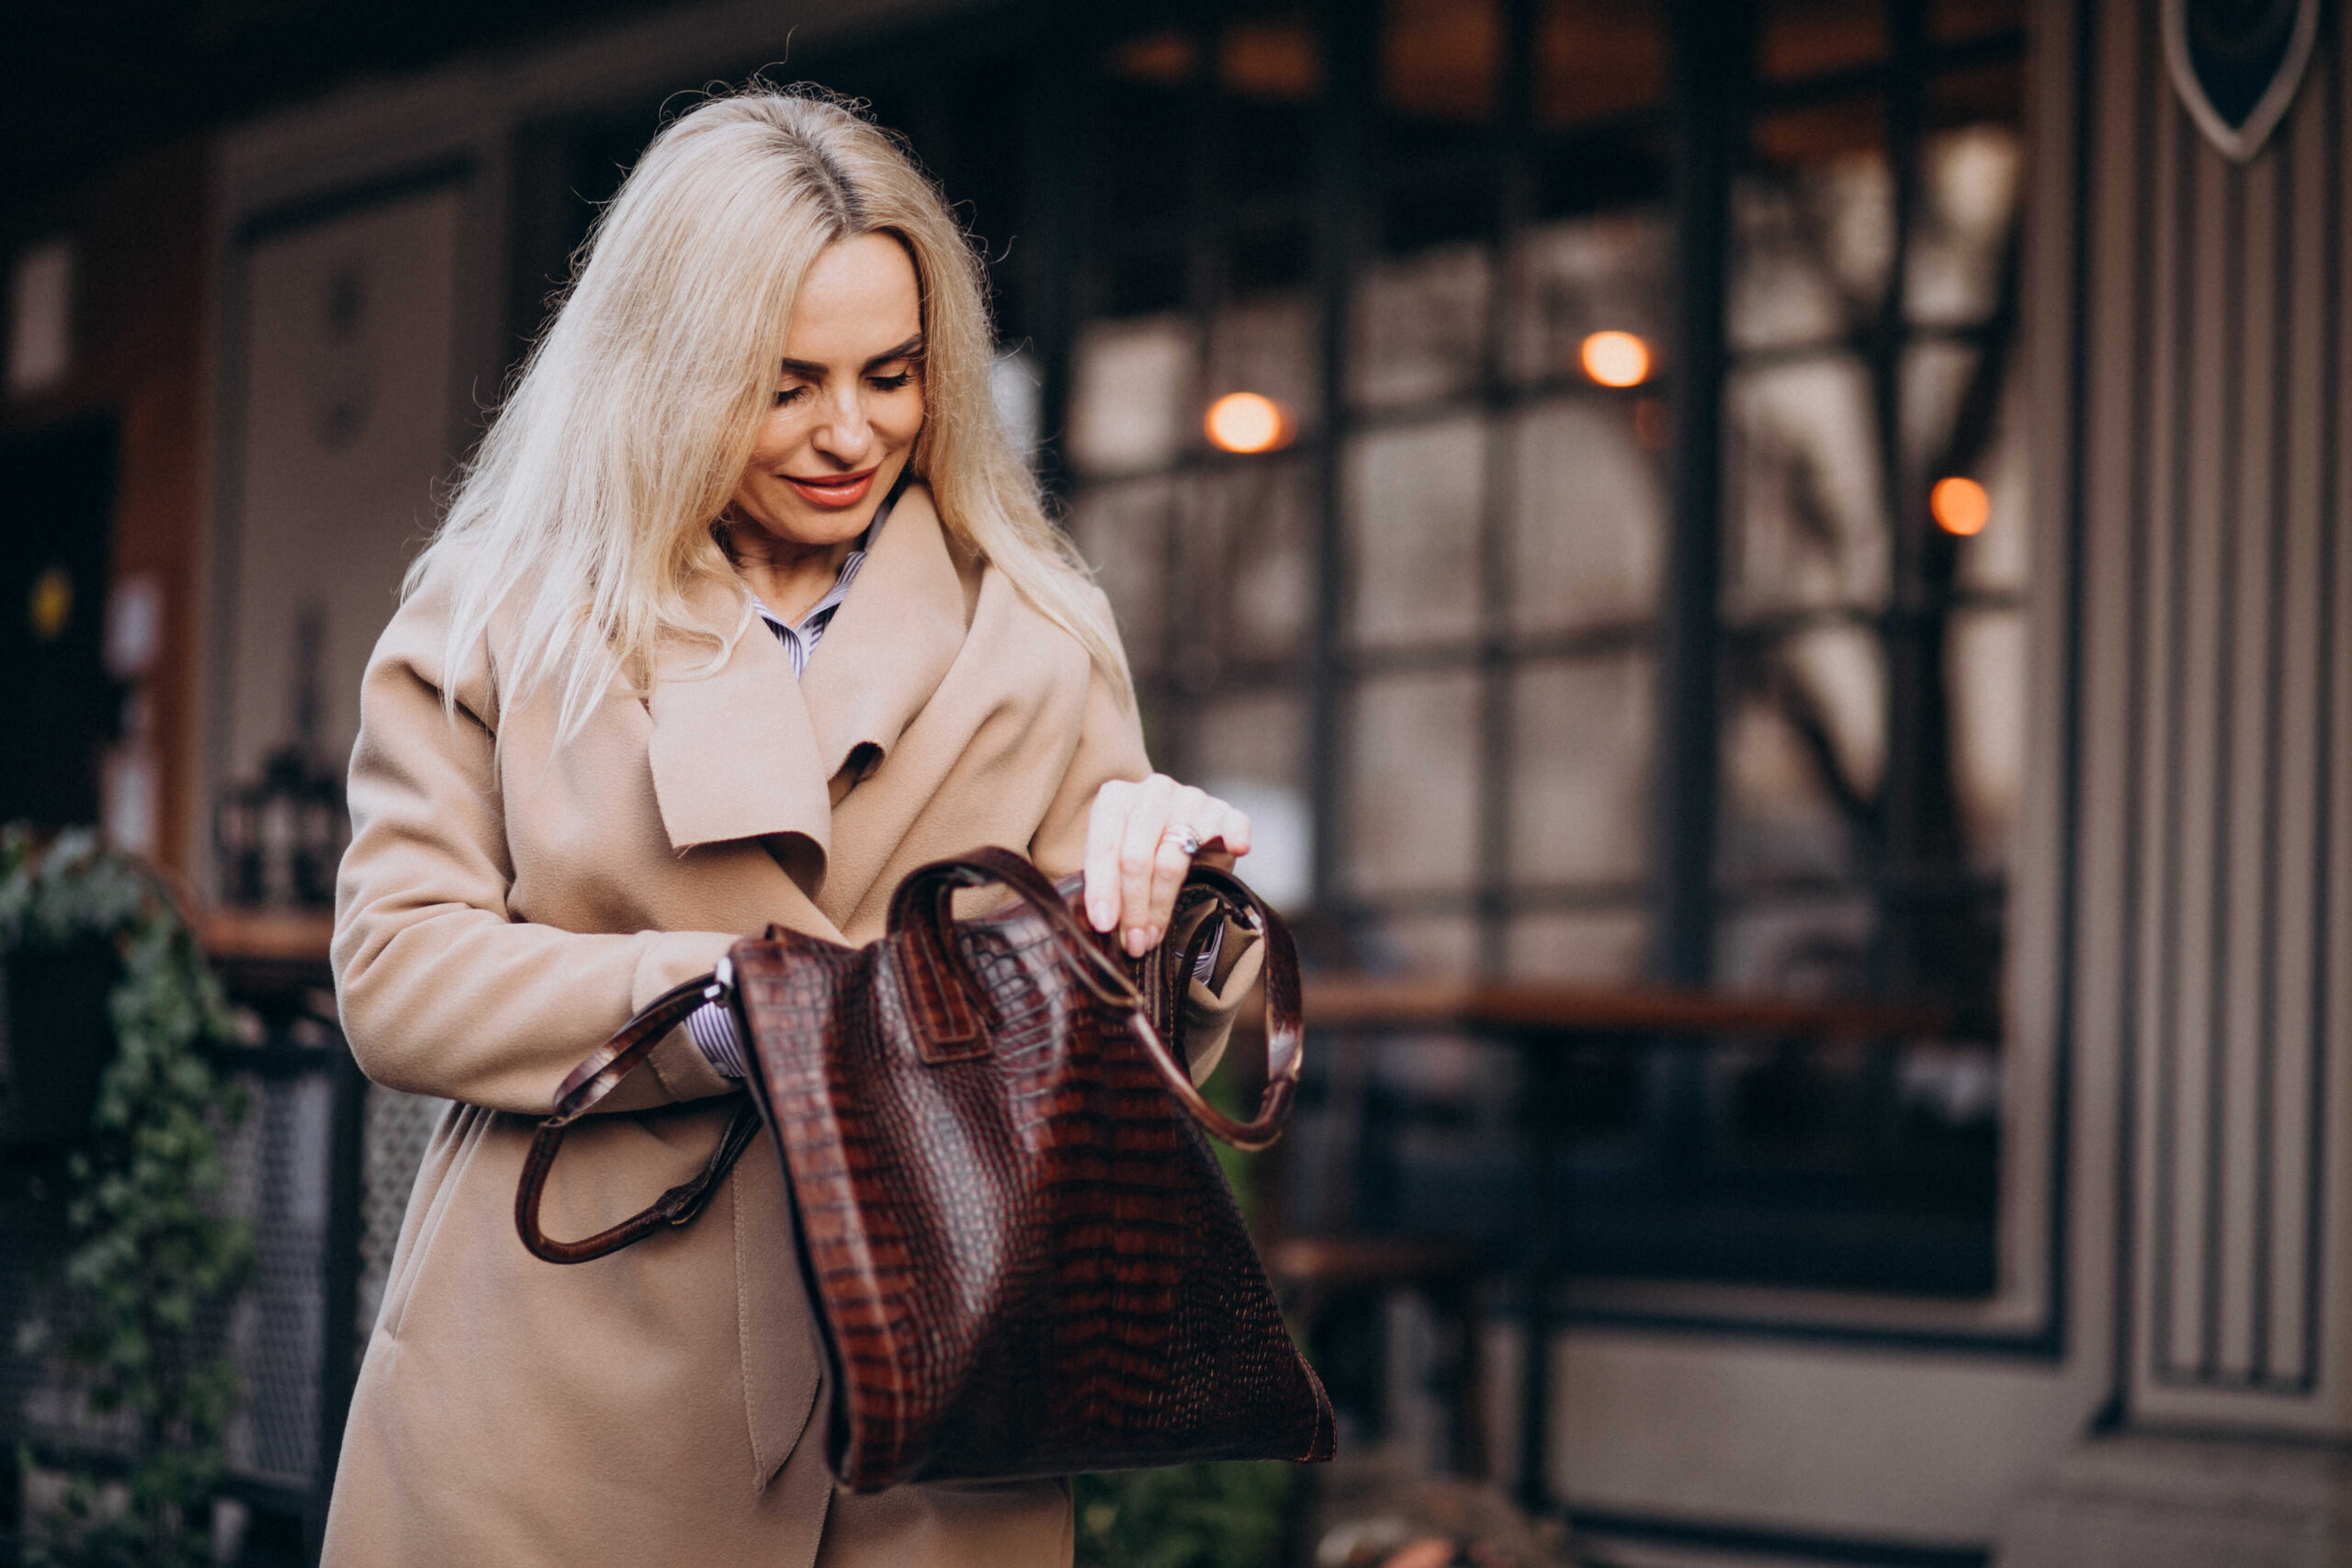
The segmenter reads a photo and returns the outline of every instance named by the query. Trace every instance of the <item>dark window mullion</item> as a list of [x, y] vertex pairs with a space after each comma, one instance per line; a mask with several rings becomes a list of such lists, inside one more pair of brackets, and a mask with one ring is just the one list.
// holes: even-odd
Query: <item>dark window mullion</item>
[[[1904, 442], [1904, 374], [1908, 344], [1908, 264], [1918, 209], [1926, 85], [1924, 0], [1891, 0], [1893, 73], [1888, 96], [1887, 155], [1893, 192], [1892, 249], [1885, 288], [1872, 335], [1870, 368], [1885, 525], [1890, 541], [1890, 613], [1882, 637], [1886, 673], [1885, 761], [1873, 841], [1865, 852], [1871, 868], [1901, 875], [1916, 871], [1924, 852], [1928, 795], [1950, 772], [1940, 739], [1946, 724], [1939, 615], [1929, 616], [1921, 573], [1928, 525], [1919, 477], [1910, 471]], [[1875, 902], [1868, 973], [1875, 989], [1913, 990], [1908, 914], [1879, 897]]]
[[1677, 367], [1669, 465], [1674, 482], [1661, 640], [1652, 974], [1662, 982], [1698, 986], [1712, 978], [1716, 796], [1720, 770], [1718, 611], [1724, 533], [1723, 412], [1727, 352], [1725, 316], [1732, 154], [1744, 139], [1742, 112], [1752, 66], [1749, 9], [1704, 0], [1675, 0], [1668, 12], [1675, 164], [1676, 301], [1671, 359]]
[[1498, 975], [1508, 967], [1511, 804], [1515, 784], [1514, 666], [1504, 636], [1512, 614], [1512, 526], [1519, 502], [1517, 399], [1513, 398], [1511, 337], [1516, 322], [1518, 251], [1534, 209], [1538, 173], [1533, 135], [1537, 0], [1502, 0], [1500, 121], [1487, 318], [1481, 378], [1486, 408], [1486, 469], [1479, 529], [1481, 615], [1485, 635], [1481, 661], [1479, 812], [1476, 874], [1479, 963], [1486, 973]]
[[1308, 784], [1311, 829], [1310, 889], [1317, 908], [1344, 916], [1341, 877], [1348, 724], [1355, 695], [1340, 654], [1351, 573], [1343, 510], [1344, 452], [1354, 417], [1348, 392], [1350, 306], [1355, 266], [1366, 229], [1360, 209], [1366, 173], [1365, 141], [1376, 73], [1376, 9], [1347, 0], [1322, 0], [1317, 10], [1325, 85], [1316, 120], [1316, 291], [1321, 317], [1317, 367], [1324, 432], [1312, 455], [1317, 534], [1308, 667]]

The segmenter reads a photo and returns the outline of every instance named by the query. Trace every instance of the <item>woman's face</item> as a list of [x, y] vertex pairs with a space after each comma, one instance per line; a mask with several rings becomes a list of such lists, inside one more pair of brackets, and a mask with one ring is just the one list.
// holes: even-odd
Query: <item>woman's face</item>
[[925, 415], [921, 300], [915, 268], [899, 241], [887, 234], [868, 233], [834, 243], [818, 254], [798, 288], [772, 400], [758, 430], [754, 449], [732, 496], [731, 515], [756, 524], [782, 543], [821, 547], [854, 538], [865, 528], [908, 460]]

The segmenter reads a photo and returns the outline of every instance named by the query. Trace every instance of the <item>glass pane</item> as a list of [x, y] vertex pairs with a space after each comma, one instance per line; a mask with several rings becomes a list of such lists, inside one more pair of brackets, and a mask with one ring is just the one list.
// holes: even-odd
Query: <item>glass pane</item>
[[1367, 645], [1472, 639], [1480, 631], [1478, 539], [1487, 436], [1484, 421], [1470, 417], [1366, 434], [1349, 443], [1346, 493], [1355, 570], [1351, 633], [1357, 642]]
[[1964, 431], [1960, 424], [1971, 403], [1984, 395], [1973, 382], [1986, 361], [1980, 348], [1973, 343], [1948, 340], [1916, 343], [1904, 354], [1902, 385], [1903, 459], [1906, 468], [1905, 494], [1924, 493], [1928, 485], [1963, 465], [1972, 454], [1961, 449], [1982, 440], [1983, 431]]
[[1364, 682], [1354, 702], [1345, 876], [1351, 889], [1364, 896], [1466, 888], [1473, 874], [1476, 840], [1477, 680], [1468, 671], [1388, 677]]
[[1306, 781], [1306, 705], [1300, 694], [1272, 690], [1212, 699], [1196, 705], [1183, 775], [1250, 816], [1253, 848], [1238, 867], [1253, 889], [1280, 909], [1303, 908], [1311, 887], [1312, 820]]
[[1239, 694], [1205, 700], [1195, 710], [1197, 729], [1192, 739], [1190, 768], [1204, 787], [1222, 794], [1211, 781], [1239, 783], [1302, 791], [1306, 784], [1306, 744], [1309, 728], [1305, 698], [1295, 691], [1275, 690]]
[[1231, 391], [1253, 391], [1282, 404], [1303, 429], [1319, 421], [1319, 320], [1313, 299], [1304, 292], [1287, 291], [1238, 299], [1214, 313], [1209, 333], [1209, 366], [1204, 403]]
[[2021, 366], [2013, 365], [2009, 384], [1988, 449], [1969, 472], [1985, 489], [1991, 508], [1984, 529], [1960, 544], [1957, 580], [1963, 590], [1995, 592], [2021, 592], [2027, 586], [2032, 568], [2030, 470], [2025, 399], [2026, 376]]
[[1469, 917], [1450, 915], [1385, 916], [1366, 926], [1361, 933], [1359, 964], [1374, 972], [1460, 978], [1476, 973], [1478, 967], [1478, 941], [1475, 923]]
[[2006, 256], [2015, 228], [2020, 188], [2022, 145], [2018, 133], [2006, 126], [1984, 124], [1928, 137], [1921, 151], [1919, 206], [1907, 262], [1906, 309], [1915, 321], [1970, 325], [1995, 314]]
[[2005, 32], [2021, 32], [2025, 26], [2025, 0], [1928, 0], [1928, 33], [1938, 42], [1961, 41]]
[[1621, 400], [1577, 399], [1536, 405], [1520, 417], [1516, 434], [1518, 477], [1512, 542], [1512, 629], [1536, 635], [1650, 618], [1656, 613], [1665, 550], [1667, 498], [1657, 457], [1642, 446], [1635, 407]]
[[1139, 672], [1159, 667], [1167, 621], [1169, 530], [1179, 495], [1173, 481], [1160, 477], [1113, 486], [1091, 486], [1078, 492], [1070, 509], [1069, 526], [1082, 557], [1096, 569], [1096, 580], [1111, 601], [1130, 660]]
[[1191, 444], [1195, 402], [1195, 333], [1188, 318], [1173, 312], [1148, 317], [1091, 321], [1080, 329], [1073, 357], [1068, 445], [1072, 463], [1083, 472], [1125, 472], [1166, 466]]
[[1192, 479], [1177, 541], [1184, 588], [1173, 630], [1177, 677], [1194, 689], [1207, 689], [1227, 664], [1292, 660], [1298, 657], [1312, 608], [1311, 566], [1315, 546], [1315, 477], [1309, 463], [1295, 456], [1250, 459]]
[[2030, 696], [2029, 631], [2021, 611], [1962, 611], [1953, 615], [1948, 629], [1947, 675], [1951, 708], [1953, 781], [1961, 807], [1972, 863], [1979, 871], [1997, 872], [2006, 868], [2024, 782]]
[[1394, 114], [1443, 120], [1479, 120], [1490, 117], [1495, 109], [1500, 36], [1497, 0], [1387, 0], [1381, 38], [1382, 105]]
[[1773, 611], [1840, 604], [1871, 607], [1884, 603], [1890, 562], [1875, 424], [1868, 375], [1860, 361], [1843, 355], [1737, 373], [1728, 388], [1726, 613], [1736, 619]]
[[1410, 255], [1375, 261], [1365, 269], [1358, 286], [1352, 315], [1354, 344], [1351, 359], [1351, 397], [1370, 405], [1397, 405], [1424, 401], [1467, 390], [1477, 383], [1483, 357], [1492, 273], [1490, 252], [1483, 243], [1457, 243], [1430, 248]]
[[1886, 673], [1876, 638], [1860, 626], [1826, 626], [1740, 649], [1731, 659], [1724, 734], [1721, 864], [1730, 876], [1839, 876], [1854, 870], [1872, 818], [1885, 759]]
[[1648, 870], [1657, 686], [1654, 660], [1644, 652], [1523, 667], [1512, 681], [1512, 761], [1510, 866], [1515, 883], [1542, 885], [1639, 881]]
[[1623, 4], [1621, 0], [1544, 0], [1537, 22], [1536, 112], [1543, 125], [1555, 127], [1603, 118], [1656, 105], [1663, 98], [1668, 77], [1663, 6]]
[[1766, 79], [1785, 81], [1859, 67], [1884, 59], [1889, 46], [1886, 21], [1880, 0], [1763, 0], [1758, 24], [1758, 73]]
[[1746, 904], [1717, 925], [1716, 983], [1724, 989], [1817, 997], [1857, 997], [1870, 991], [1868, 968], [1871, 922], [1869, 905], [1857, 896], [1816, 900], [1781, 900]]
[[1751, 348], [1824, 341], [1846, 335], [1874, 312], [1884, 292], [1894, 253], [1894, 187], [1883, 147], [1883, 106], [1870, 96], [1765, 116], [1754, 127], [1755, 163], [1736, 186], [1729, 331], [1736, 346]]
[[1646, 916], [1635, 911], [1584, 912], [1533, 912], [1512, 919], [1508, 939], [1508, 969], [1512, 978], [1571, 984], [1605, 986], [1633, 984], [1643, 978], [1649, 929]]
[[1633, 333], [1649, 348], [1654, 369], [1667, 333], [1671, 230], [1662, 216], [1651, 212], [1617, 211], [1544, 225], [1530, 230], [1522, 240], [1513, 280], [1518, 293], [1513, 302], [1515, 370], [1524, 378], [1583, 376], [1583, 344], [1593, 333], [1612, 332]]

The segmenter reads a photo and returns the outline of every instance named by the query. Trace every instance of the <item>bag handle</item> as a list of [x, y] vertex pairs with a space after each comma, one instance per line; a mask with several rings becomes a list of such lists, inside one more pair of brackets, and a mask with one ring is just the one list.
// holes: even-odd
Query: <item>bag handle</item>
[[1186, 884], [1207, 886], [1238, 914], [1267, 946], [1264, 964], [1266, 1082], [1256, 1113], [1239, 1122], [1208, 1102], [1149, 1019], [1144, 999], [1120, 961], [1107, 949], [1108, 937], [1087, 930], [1040, 872], [1024, 858], [1001, 848], [989, 847], [918, 868], [896, 890], [889, 909], [889, 931], [907, 934], [917, 955], [910, 980], [926, 993], [916, 1010], [926, 1029], [934, 1019], [956, 1028], [959, 1010], [970, 1025], [936, 1059], [974, 1053], [952, 1048], [979, 1032], [967, 997], [950, 997], [958, 990], [978, 992], [949, 934], [953, 925], [951, 896], [956, 889], [1001, 883], [1046, 918], [1072, 960], [1081, 984], [1103, 1005], [1127, 1010], [1130, 1028], [1172, 1094], [1204, 1129], [1231, 1145], [1252, 1153], [1272, 1145], [1288, 1122], [1303, 1062], [1303, 1021], [1295, 947], [1284, 923], [1248, 886], [1223, 871], [1194, 864]]
[[[1266, 1086], [1254, 1117], [1239, 1122], [1207, 1102], [1149, 1019], [1145, 1000], [1103, 937], [1087, 930], [1034, 864], [1010, 851], [990, 847], [919, 868], [896, 889], [888, 910], [889, 931], [908, 935], [915, 959], [909, 979], [925, 993], [917, 1011], [923, 1033], [939, 1025], [949, 1036], [925, 1045], [949, 1047], [931, 1059], [952, 1060], [987, 1050], [959, 948], [953, 941], [952, 893], [960, 888], [1003, 884], [1048, 920], [1087, 992], [1108, 1008], [1126, 1010], [1130, 1028], [1170, 1091], [1204, 1130], [1233, 1146], [1253, 1152], [1272, 1145], [1288, 1121], [1303, 1059], [1303, 1032], [1295, 948], [1285, 925], [1244, 883], [1215, 868], [1194, 865], [1186, 879], [1216, 892], [1264, 942]], [[749, 1101], [737, 1111], [702, 1169], [631, 1218], [577, 1242], [548, 1237], [538, 1222], [544, 1190], [567, 1132], [639, 1067], [670, 1031], [705, 1003], [725, 998], [730, 987], [716, 971], [662, 992], [569, 1075], [559, 1089], [554, 1113], [538, 1125], [516, 1193], [516, 1227], [526, 1250], [547, 1262], [573, 1265], [610, 1255], [666, 1226], [682, 1226], [695, 1218], [761, 1127], [758, 1108]]]
[[544, 1190], [559, 1150], [571, 1126], [606, 1097], [639, 1066], [672, 1029], [707, 1002], [723, 998], [727, 989], [715, 972], [671, 987], [651, 1002], [567, 1077], [558, 1093], [555, 1113], [540, 1123], [527, 1156], [516, 1197], [515, 1221], [523, 1244], [533, 1255], [549, 1262], [568, 1264], [590, 1261], [620, 1249], [665, 1226], [683, 1226], [697, 1215], [760, 1126], [758, 1111], [749, 1103], [738, 1110], [698, 1174], [665, 1192], [644, 1211], [596, 1235], [572, 1243], [546, 1235], [538, 1218]]

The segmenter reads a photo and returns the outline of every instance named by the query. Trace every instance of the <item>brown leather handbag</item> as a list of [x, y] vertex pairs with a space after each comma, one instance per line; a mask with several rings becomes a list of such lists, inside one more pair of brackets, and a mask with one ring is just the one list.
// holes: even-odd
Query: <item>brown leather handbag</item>
[[[780, 927], [735, 945], [718, 972], [661, 997], [570, 1076], [533, 1145], [517, 1194], [517, 1227], [532, 1253], [554, 1262], [584, 1262], [692, 1217], [764, 1119], [781, 1156], [797, 1221], [800, 1258], [827, 1355], [828, 1459], [838, 1480], [859, 1492], [914, 1480], [1010, 1478], [1232, 1459], [1329, 1460], [1335, 1441], [1329, 1397], [1291, 1341], [1263, 1269], [1201, 1129], [1245, 1150], [1270, 1145], [1287, 1121], [1303, 1052], [1295, 953], [1281, 920], [1237, 879], [1196, 866], [1162, 948], [1132, 962], [1073, 915], [1072, 897], [1012, 852], [991, 849], [919, 868], [894, 893], [885, 938], [855, 951]], [[536, 1216], [564, 1131], [613, 1089], [695, 1007], [729, 996], [756, 1061], [750, 1098], [701, 1173], [628, 1221], [578, 1243], [545, 1237]], [[1180, 1055], [1182, 998], [1196, 960], [1227, 915], [1265, 942], [1266, 1088], [1253, 1117], [1237, 1122], [1203, 1099]], [[1016, 895], [1001, 912], [957, 920], [951, 895], [993, 883]]]

